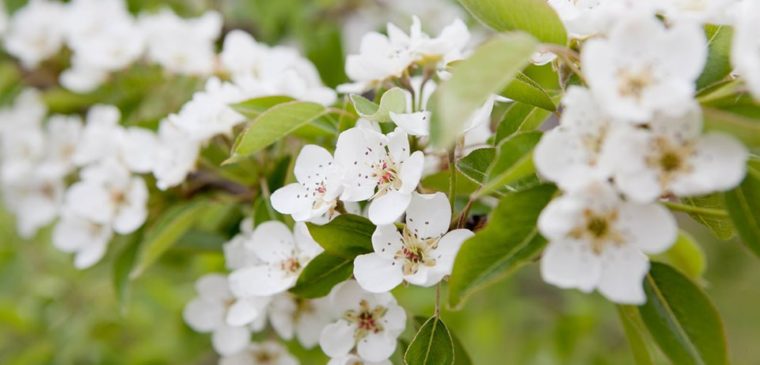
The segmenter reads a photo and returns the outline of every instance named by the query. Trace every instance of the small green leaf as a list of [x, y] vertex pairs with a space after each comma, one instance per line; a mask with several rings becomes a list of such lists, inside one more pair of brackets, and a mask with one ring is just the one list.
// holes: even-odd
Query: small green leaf
[[[693, 213], [689, 213], [690, 217], [699, 223], [707, 227], [714, 236], [722, 240], [727, 240], [731, 238], [735, 235], [735, 230], [729, 216], [721, 216]], [[680, 199], [682, 203], [700, 208], [715, 209], [722, 211], [726, 211], [724, 196], [721, 194], [715, 193], [707, 195], [695, 197], [685, 197]]]
[[535, 173], [535, 169], [533, 165], [532, 150], [541, 138], [541, 132], [528, 132], [516, 134], [504, 140], [499, 144], [494, 161], [489, 168], [487, 172], [487, 181], [479, 192], [480, 196], [486, 195], [504, 187], [509, 184], [530, 176]]
[[749, 146], [760, 146], [760, 121], [749, 117], [723, 110], [708, 108], [703, 108], [703, 113], [706, 131], [718, 131], [731, 134]]
[[431, 106], [433, 111], [431, 125], [431, 140], [436, 146], [448, 148], [463, 131], [464, 125], [478, 108], [482, 106], [492, 95], [501, 91], [514, 79], [515, 75], [529, 63], [531, 57], [537, 46], [537, 41], [529, 35], [522, 33], [512, 33], [500, 35], [476, 49], [469, 58], [460, 62], [453, 67], [451, 78], [441, 84], [431, 98]]
[[297, 281], [295, 286], [290, 291], [298, 296], [306, 298], [317, 298], [326, 296], [335, 285], [348, 279], [352, 275], [353, 269], [353, 259], [333, 255], [325, 251], [317, 256], [304, 268]]
[[344, 214], [337, 217], [330, 222], [324, 225], [318, 225], [311, 223], [307, 223], [308, 229], [314, 240], [328, 252], [336, 256], [351, 259], [360, 254], [368, 253], [373, 251], [371, 237], [376, 227], [367, 219], [360, 216], [349, 214]]
[[[435, 191], [448, 191], [450, 182], [450, 177], [448, 169], [434, 174], [426, 176], [420, 183], [424, 189]], [[480, 186], [458, 171], [456, 180], [456, 194], [459, 196], [467, 196], [474, 192]]]
[[457, 167], [461, 173], [473, 181], [483, 185], [487, 178], [487, 171], [489, 167], [493, 162], [496, 154], [496, 148], [481, 148], [473, 151], [457, 162]]
[[205, 210], [207, 206], [206, 201], [194, 201], [192, 202], [175, 205], [158, 218], [156, 222], [147, 230], [139, 251], [136, 264], [130, 273], [129, 277], [134, 280], [141, 275], [146, 269], [154, 263], [181, 237], [189, 230], [196, 221], [201, 212]]
[[249, 99], [232, 105], [231, 106], [234, 110], [248, 118], [253, 119], [257, 117], [262, 113], [274, 106], [280, 104], [293, 101], [293, 97], [283, 96], [266, 96]]
[[261, 150], [301, 127], [315, 120], [326, 113], [326, 108], [320, 104], [309, 102], [293, 101], [276, 105], [262, 113], [255, 119], [249, 123], [245, 130], [238, 136], [233, 147], [233, 158], [241, 156], [248, 156]]
[[113, 268], [113, 280], [114, 290], [122, 313], [125, 312], [130, 290], [129, 289], [130, 280], [129, 275], [136, 261], [137, 253], [141, 243], [143, 234], [143, 230], [139, 230], [127, 236], [121, 236], [120, 240], [124, 241], [125, 245], [117, 255]]
[[[464, 347], [461, 342], [454, 333], [449, 332], [450, 336], [451, 335], [454, 347], [454, 365], [471, 365], [472, 361], [469, 355]], [[422, 326], [428, 321], [428, 318], [421, 316], [414, 316], [415, 328], [418, 332]]]
[[730, 217], [743, 243], [758, 256], [760, 256], [760, 171], [751, 166], [743, 182], [737, 188], [725, 193], [726, 206]]
[[656, 256], [659, 260], [677, 268], [683, 273], [694, 280], [700, 280], [706, 267], [706, 261], [704, 252], [691, 235], [684, 231], [680, 231], [676, 242], [665, 252]]
[[404, 361], [406, 365], [450, 365], [454, 364], [455, 357], [453, 340], [451, 335], [443, 322], [437, 316], [433, 316], [424, 323], [414, 337], [406, 350], [404, 357]]
[[546, 242], [537, 232], [536, 223], [541, 211], [551, 199], [557, 189], [550, 185], [541, 185], [530, 189], [505, 195], [490, 215], [487, 226], [465, 242], [456, 258], [450, 279], [449, 306], [458, 309], [471, 294], [505, 277], [532, 259], [544, 246]]
[[641, 319], [636, 307], [625, 305], [617, 305], [618, 315], [620, 319], [633, 354], [636, 365], [653, 365], [650, 353], [645, 340], [645, 333]]
[[702, 73], [697, 81], [697, 89], [699, 90], [721, 80], [727, 76], [732, 69], [730, 58], [731, 48], [733, 36], [733, 31], [730, 26], [706, 25], [705, 32], [708, 39], [708, 55], [706, 63]]
[[406, 96], [403, 90], [397, 87], [394, 87], [385, 92], [382, 96], [378, 105], [359, 95], [351, 95], [350, 97], [359, 116], [369, 120], [383, 123], [392, 122], [389, 112], [402, 113], [406, 111]]
[[563, 23], [552, 7], [544, 0], [458, 0], [475, 18], [499, 32], [518, 30], [526, 31], [542, 42], [565, 45], [567, 41], [567, 35]]
[[499, 143], [506, 138], [516, 133], [531, 131], [537, 129], [548, 117], [552, 112], [526, 104], [517, 102], [511, 105], [504, 116], [501, 122], [498, 124], [495, 137], [495, 143]]
[[556, 111], [556, 106], [547, 92], [536, 82], [521, 72], [516, 74], [515, 78], [500, 94], [513, 100], [541, 108], [550, 111]]
[[652, 262], [650, 272], [643, 283], [648, 302], [638, 308], [642, 319], [655, 341], [663, 352], [674, 364], [685, 365], [724, 365], [728, 363], [726, 338], [720, 317], [714, 305], [700, 288], [677, 270], [665, 264]]

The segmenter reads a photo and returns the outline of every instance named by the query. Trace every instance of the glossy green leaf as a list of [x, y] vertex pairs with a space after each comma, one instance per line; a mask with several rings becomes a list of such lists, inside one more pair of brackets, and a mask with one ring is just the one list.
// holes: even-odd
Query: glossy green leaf
[[[445, 170], [425, 177], [421, 180], [421, 186], [425, 189], [435, 191], [449, 191], [450, 178], [449, 171]], [[458, 171], [456, 181], [456, 192], [458, 196], [467, 196], [469, 195], [479, 188], [479, 185]]]
[[290, 291], [298, 296], [306, 298], [317, 298], [326, 296], [335, 285], [346, 280], [351, 277], [353, 270], [353, 259], [333, 255], [327, 252], [323, 252], [308, 263], [300, 275], [295, 286]]
[[639, 314], [635, 307], [626, 305], [617, 305], [618, 315], [620, 319], [634, 358], [636, 365], [654, 365], [645, 339], [646, 334]]
[[693, 280], [700, 280], [706, 268], [706, 261], [705, 254], [701, 247], [691, 235], [684, 231], [680, 231], [676, 241], [667, 251], [661, 254], [657, 255], [657, 259], [679, 269], [683, 273]]
[[[469, 355], [456, 335], [449, 330], [449, 334], [451, 335], [454, 348], [454, 365], [471, 365], [472, 361]], [[418, 316], [414, 316], [415, 331], [419, 331], [422, 326], [428, 321], [428, 317]]]
[[675, 364], [684, 365], [724, 365], [728, 363], [726, 340], [722, 322], [715, 307], [704, 292], [693, 282], [675, 269], [667, 265], [653, 262], [649, 274], [645, 279], [644, 288], [647, 298], [647, 303], [639, 307], [641, 318], [664, 354]]
[[150, 266], [154, 263], [181, 237], [193, 226], [201, 212], [205, 210], [207, 206], [206, 201], [196, 201], [192, 202], [175, 205], [158, 218], [157, 220], [146, 232], [138, 254], [136, 263], [129, 275], [131, 279], [137, 278]]
[[294, 101], [280, 104], [279, 104], [261, 113], [258, 117], [248, 124], [244, 131], [238, 136], [232, 149], [234, 156], [247, 156], [261, 150], [301, 127], [315, 120], [326, 113], [326, 108], [320, 104], [309, 102]]
[[537, 232], [536, 223], [541, 211], [551, 199], [557, 189], [550, 185], [541, 185], [530, 189], [505, 195], [490, 215], [487, 226], [465, 242], [456, 258], [450, 279], [449, 296], [449, 306], [453, 308], [461, 307], [466, 298], [476, 291], [505, 277], [532, 259], [544, 246], [546, 242]]
[[398, 87], [394, 87], [385, 92], [381, 97], [379, 105], [359, 95], [351, 95], [350, 97], [355, 109], [360, 116], [371, 121], [382, 122], [392, 122], [389, 112], [402, 113], [406, 111], [406, 97], [404, 91]]
[[481, 148], [473, 151], [463, 158], [457, 161], [457, 167], [461, 173], [476, 183], [481, 184], [485, 182], [487, 178], [487, 170], [494, 160], [496, 155], [496, 148]]
[[504, 140], [499, 144], [494, 161], [490, 166], [486, 173], [487, 177], [486, 181], [479, 192], [480, 196], [486, 195], [498, 190], [509, 184], [530, 176], [535, 173], [535, 169], [533, 165], [532, 150], [541, 138], [541, 132], [527, 132], [514, 135]]
[[726, 206], [730, 217], [742, 242], [757, 255], [760, 256], [760, 171], [751, 165], [744, 180], [737, 188], [725, 193]]
[[538, 83], [527, 76], [521, 72], [516, 74], [515, 78], [501, 93], [501, 95], [516, 101], [544, 109], [550, 111], [556, 111], [556, 106], [549, 94]]
[[294, 99], [288, 96], [265, 96], [251, 99], [231, 105], [232, 108], [239, 113], [250, 119], [256, 118], [262, 113], [276, 105], [293, 101]]
[[716, 25], [705, 25], [705, 32], [708, 39], [708, 57], [703, 71], [697, 81], [697, 89], [701, 89], [723, 79], [730, 73], [732, 69], [730, 57], [733, 35], [733, 31], [730, 26]]
[[336, 256], [351, 259], [360, 254], [368, 253], [373, 251], [371, 237], [376, 227], [367, 219], [360, 216], [348, 214], [344, 214], [337, 217], [327, 224], [322, 225], [318, 225], [311, 223], [307, 223], [308, 229], [314, 240], [328, 252]]
[[525, 132], [535, 130], [548, 118], [551, 113], [550, 111], [535, 107], [527, 104], [516, 102], [511, 105], [498, 125], [496, 130], [495, 141], [497, 143], [514, 134], [520, 132]]
[[453, 339], [446, 326], [437, 316], [433, 316], [422, 325], [412, 340], [407, 349], [404, 356], [404, 363], [407, 365], [450, 365], [454, 364], [455, 356]]
[[728, 111], [710, 108], [703, 108], [703, 113], [706, 131], [718, 131], [731, 134], [749, 146], [760, 146], [760, 120], [744, 116]]
[[545, 0], [458, 0], [464, 7], [479, 20], [490, 27], [500, 32], [516, 30], [526, 31], [542, 42], [565, 45], [567, 41], [567, 35], [563, 24], [558, 15], [550, 5]]
[[[713, 215], [694, 213], [689, 213], [690, 217], [699, 223], [707, 227], [714, 236], [722, 240], [727, 240], [731, 238], [735, 235], [735, 230], [732, 222], [729, 216]], [[686, 197], [680, 199], [683, 204], [689, 205], [700, 208], [715, 209], [715, 210], [726, 211], [725, 203], [723, 194], [714, 193], [707, 195], [695, 197]]]
[[453, 68], [451, 78], [441, 84], [431, 98], [431, 105], [433, 111], [431, 125], [431, 140], [437, 147], [449, 147], [463, 131], [466, 123], [475, 111], [479, 108], [494, 94], [499, 92], [510, 83], [518, 72], [530, 62], [530, 58], [537, 46], [537, 41], [525, 33], [512, 33], [497, 36], [474, 51], [469, 58], [456, 64]]

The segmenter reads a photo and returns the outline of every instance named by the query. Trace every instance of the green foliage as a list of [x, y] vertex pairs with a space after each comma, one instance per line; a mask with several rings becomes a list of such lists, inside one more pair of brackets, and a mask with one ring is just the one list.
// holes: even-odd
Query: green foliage
[[372, 246], [371, 237], [376, 227], [367, 219], [360, 216], [348, 214], [344, 214], [337, 217], [327, 224], [323, 225], [319, 225], [311, 223], [307, 223], [308, 229], [314, 240], [322, 246], [327, 252], [340, 257], [348, 259], [353, 259], [356, 255], [368, 253], [373, 251]]
[[730, 57], [733, 34], [733, 29], [729, 26], [705, 25], [705, 32], [708, 39], [708, 55], [707, 62], [702, 73], [697, 81], [697, 88], [701, 89], [723, 79], [730, 73], [732, 69]]
[[680, 231], [676, 241], [667, 251], [657, 256], [658, 259], [678, 269], [684, 274], [693, 280], [700, 281], [706, 268], [706, 260], [704, 252], [692, 235], [684, 231]]
[[726, 204], [729, 214], [743, 243], [753, 252], [760, 257], [760, 169], [751, 165], [749, 166], [747, 175], [741, 185], [725, 194]]
[[476, 49], [470, 57], [454, 66], [452, 78], [441, 84], [431, 98], [433, 114], [431, 124], [431, 140], [434, 145], [441, 147], [447, 147], [453, 143], [456, 138], [464, 128], [464, 124], [476, 110], [484, 104], [492, 94], [497, 93], [508, 85], [519, 71], [528, 64], [537, 44], [535, 39], [523, 33], [512, 33], [498, 36]]
[[392, 122], [390, 118], [390, 112], [398, 113], [402, 113], [406, 112], [406, 97], [404, 91], [398, 87], [394, 87], [385, 92], [381, 97], [379, 105], [359, 95], [353, 94], [350, 98], [358, 115], [371, 121], [387, 123]]
[[[708, 214], [703, 214], [690, 211], [689, 216], [699, 223], [707, 227], [714, 236], [722, 240], [726, 240], [732, 238], [736, 232], [728, 215]], [[709, 194], [709, 195], [694, 197], [686, 197], [680, 199], [682, 203], [699, 208], [704, 208], [724, 212], [726, 211], [725, 203], [723, 195], [718, 193]]]
[[545, 240], [537, 232], [536, 223], [539, 214], [546, 204], [550, 201], [556, 190], [553, 186], [543, 185], [531, 189], [506, 195], [500, 200], [499, 205], [492, 211], [487, 227], [465, 242], [456, 258], [450, 281], [449, 298], [448, 303], [453, 308], [460, 308], [468, 297], [475, 292], [505, 277], [531, 260], [545, 246]]
[[493, 162], [496, 155], [496, 148], [481, 148], [473, 151], [463, 158], [457, 161], [457, 167], [461, 173], [473, 181], [482, 185], [487, 179], [487, 171], [489, 167]]
[[544, 109], [550, 111], [556, 111], [556, 106], [549, 94], [535, 81], [523, 73], [517, 73], [515, 78], [500, 94], [513, 100]]
[[266, 96], [262, 97], [254, 98], [231, 105], [232, 108], [239, 113], [250, 119], [254, 119], [267, 110], [279, 104], [294, 101], [293, 98], [286, 96]]
[[735, 113], [729, 111], [711, 108], [703, 108], [703, 112], [706, 131], [718, 131], [731, 134], [749, 146], [760, 146], [760, 121]]
[[646, 333], [639, 314], [635, 307], [624, 305], [617, 305], [618, 315], [623, 326], [624, 332], [629, 343], [636, 365], [654, 365], [647, 343], [645, 339]]
[[677, 270], [664, 264], [652, 263], [649, 275], [645, 279], [644, 287], [648, 302], [638, 308], [645, 324], [662, 351], [667, 355], [674, 364], [722, 365], [728, 363], [726, 340], [722, 322], [714, 305], [700, 288]]
[[404, 355], [404, 363], [408, 365], [453, 365], [455, 362], [455, 351], [453, 339], [448, 329], [438, 316], [433, 316], [424, 323], [412, 340]]
[[504, 140], [499, 143], [494, 161], [489, 167], [486, 173], [487, 177], [478, 195], [483, 196], [495, 191], [505, 186], [532, 175], [536, 172], [533, 163], [533, 159], [532, 150], [541, 138], [541, 132], [527, 132], [514, 135]]
[[335, 285], [346, 280], [351, 277], [353, 270], [353, 259], [339, 256], [327, 252], [323, 252], [312, 260], [304, 269], [299, 277], [295, 286], [290, 291], [304, 298], [317, 298], [326, 296]]
[[525, 132], [535, 130], [548, 118], [551, 113], [547, 110], [532, 106], [527, 104], [516, 102], [509, 107], [500, 123], [498, 124], [494, 140], [497, 143], [514, 134], [520, 132]]
[[549, 4], [542, 0], [458, 0], [466, 9], [479, 20], [497, 31], [508, 31], [519, 30], [527, 32], [543, 42], [564, 45], [567, 41], [567, 35], [563, 24], [557, 14]]

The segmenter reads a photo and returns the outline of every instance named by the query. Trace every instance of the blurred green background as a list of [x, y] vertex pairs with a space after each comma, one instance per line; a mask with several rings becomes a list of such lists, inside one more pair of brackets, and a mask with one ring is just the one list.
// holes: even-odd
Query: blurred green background
[[[28, 241], [17, 238], [13, 216], [0, 210], [0, 364], [215, 364], [217, 360], [207, 335], [194, 333], [182, 321], [181, 310], [194, 295], [194, 281], [205, 273], [224, 270], [220, 246], [178, 245], [132, 285], [130, 296], [123, 306], [118, 303], [112, 280], [113, 260], [126, 243], [113, 241], [106, 259], [90, 270], [76, 271], [69, 256], [55, 250], [49, 242], [50, 228]], [[475, 295], [461, 312], [444, 312], [443, 318], [468, 351], [475, 364], [634, 364], [614, 306], [596, 294], [587, 295], [574, 291], [563, 291], [542, 282], [535, 263], [506, 280]], [[167, 1], [129, 0], [129, 8], [135, 12], [167, 6], [188, 17], [212, 7], [225, 13], [227, 28], [245, 28], [262, 41], [272, 44], [283, 42], [299, 46], [318, 67], [326, 84], [334, 86], [344, 81], [342, 21], [371, 1], [353, 0]], [[693, 234], [708, 256], [705, 287], [725, 321], [733, 364], [760, 364], [760, 347], [757, 339], [760, 334], [760, 268], [757, 259], [735, 241], [718, 241], [686, 216], [680, 216], [682, 225]], [[66, 112], [99, 100], [113, 101], [134, 120], [144, 123], [154, 122], [175, 109], [189, 96], [185, 80], [126, 75], [126, 92], [103, 90], [84, 98], [54, 91], [46, 101]], [[434, 290], [408, 287], [393, 291], [411, 315], [429, 316], [433, 311]], [[288, 344], [305, 364], [323, 364], [326, 359], [319, 350], [303, 351], [294, 344]], [[22, 86], [17, 79], [0, 79], [0, 103]], [[5, 0], [8, 10], [18, 9], [25, 1]], [[12, 64], [7, 56], [0, 53], [0, 63], [4, 68]], [[411, 339], [411, 320], [404, 338]], [[657, 353], [657, 363], [666, 363], [663, 356]], [[134, 95], [145, 96], [152, 97], [134, 101]]]

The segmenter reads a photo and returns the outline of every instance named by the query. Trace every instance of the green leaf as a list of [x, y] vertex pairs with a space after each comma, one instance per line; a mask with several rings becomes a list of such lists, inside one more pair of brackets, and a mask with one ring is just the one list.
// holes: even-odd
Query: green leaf
[[245, 130], [238, 136], [232, 149], [234, 156], [248, 156], [261, 150], [301, 127], [315, 120], [326, 113], [326, 108], [320, 104], [309, 102], [294, 101], [276, 105], [262, 113], [255, 119], [249, 123]]
[[294, 99], [288, 96], [264, 96], [250, 99], [231, 105], [232, 108], [239, 113], [250, 119], [256, 118], [262, 113], [274, 106], [284, 103], [293, 101]]
[[493, 162], [496, 154], [496, 148], [481, 148], [473, 151], [463, 158], [457, 161], [457, 167], [461, 173], [473, 181], [482, 184], [487, 180], [487, 171], [489, 167]]
[[348, 279], [352, 275], [353, 269], [353, 259], [333, 255], [327, 252], [324, 252], [317, 256], [304, 268], [297, 281], [295, 286], [290, 291], [298, 296], [306, 298], [317, 298], [326, 296], [335, 285]]
[[337, 217], [330, 222], [324, 225], [318, 225], [311, 223], [307, 223], [308, 229], [314, 240], [328, 252], [334, 255], [348, 259], [352, 259], [359, 254], [365, 254], [373, 251], [371, 237], [376, 227], [367, 219], [360, 216], [349, 214], [344, 214]]
[[130, 285], [129, 275], [135, 263], [138, 251], [142, 240], [143, 233], [142, 229], [127, 236], [121, 236], [120, 240], [125, 241], [126, 245], [122, 249], [117, 255], [113, 268], [113, 280], [114, 290], [122, 313], [125, 312], [129, 294], [129, 283]]
[[680, 231], [676, 241], [667, 251], [661, 254], [657, 255], [657, 259], [679, 269], [683, 273], [692, 279], [697, 280], [701, 279], [706, 267], [706, 262], [705, 255], [701, 247], [690, 234], [684, 231]]
[[700, 288], [677, 270], [665, 264], [652, 262], [650, 272], [643, 283], [648, 302], [638, 308], [643, 321], [662, 351], [674, 364], [685, 365], [722, 365], [728, 363], [726, 338], [721, 320], [714, 305]]
[[433, 316], [425, 322], [415, 335], [408, 347], [404, 356], [404, 362], [408, 365], [450, 365], [454, 364], [455, 357], [453, 340], [451, 335], [443, 322], [437, 316]]
[[[728, 240], [734, 236], [735, 230], [730, 218], [728, 217], [695, 213], [689, 213], [690, 217], [699, 223], [707, 227], [714, 236], [722, 240]], [[680, 199], [682, 203], [700, 208], [717, 209], [722, 211], [726, 210], [724, 198], [722, 194], [715, 193], [707, 195], [695, 197], [686, 197]]]
[[645, 333], [641, 319], [639, 314], [635, 307], [626, 305], [617, 305], [618, 315], [623, 325], [623, 328], [631, 348], [636, 365], [653, 365], [650, 353], [645, 340]]
[[697, 81], [697, 89], [699, 90], [721, 80], [727, 76], [732, 69], [730, 58], [732, 40], [733, 38], [733, 29], [729, 26], [705, 25], [705, 32], [708, 39], [708, 58], [702, 73]]
[[498, 143], [515, 133], [531, 131], [537, 129], [548, 117], [552, 112], [526, 104], [517, 102], [510, 106], [501, 122], [498, 124], [495, 137], [495, 142]]
[[194, 201], [192, 202], [175, 205], [158, 218], [156, 222], [146, 231], [145, 237], [139, 251], [136, 264], [129, 274], [131, 279], [135, 279], [141, 275], [146, 269], [154, 263], [181, 237], [190, 229], [207, 206], [206, 201]]
[[359, 95], [354, 94], [350, 96], [352, 102], [357, 113], [362, 117], [369, 120], [383, 123], [392, 122], [389, 112], [400, 113], [406, 112], [406, 97], [404, 91], [398, 87], [394, 87], [385, 92], [382, 96], [378, 105]]
[[499, 145], [494, 161], [487, 171], [487, 177], [486, 182], [478, 193], [479, 196], [484, 196], [504, 187], [509, 184], [530, 176], [535, 173], [535, 169], [533, 165], [532, 150], [541, 138], [541, 132], [527, 132], [514, 135], [502, 141]]
[[726, 206], [730, 217], [742, 242], [757, 255], [760, 256], [760, 171], [751, 166], [744, 180], [737, 188], [725, 193]]
[[[454, 347], [454, 365], [471, 365], [472, 361], [469, 355], [459, 339], [454, 333], [449, 332], [450, 336], [451, 335]], [[428, 318], [421, 316], [414, 316], [415, 328], [418, 332], [422, 326], [428, 321]]]
[[760, 120], [755, 119], [730, 112], [722, 110], [710, 108], [703, 108], [703, 114], [706, 131], [718, 131], [731, 134], [749, 146], [760, 146]]
[[507, 86], [518, 72], [528, 64], [537, 44], [535, 39], [524, 33], [512, 33], [498, 36], [481, 46], [467, 59], [456, 64], [453, 68], [451, 78], [442, 83], [431, 98], [431, 105], [433, 111], [431, 125], [431, 140], [437, 147], [449, 147], [464, 130], [464, 124], [473, 114], [479, 108], [494, 94], [499, 92]]
[[[436, 191], [449, 191], [450, 177], [448, 169], [434, 174], [424, 177], [420, 184], [425, 189]], [[468, 196], [480, 187], [480, 186], [468, 178], [460, 172], [458, 171], [456, 181], [456, 192], [458, 196]]]
[[542, 42], [565, 45], [567, 41], [567, 35], [563, 24], [556, 12], [545, 0], [458, 0], [462, 5], [476, 18], [490, 27], [500, 32], [516, 30], [526, 31]]
[[541, 211], [551, 199], [557, 189], [550, 185], [542, 185], [523, 191], [505, 195], [490, 215], [487, 226], [465, 242], [456, 258], [450, 279], [449, 306], [458, 309], [471, 294], [505, 277], [532, 259], [545, 246], [545, 240], [537, 233], [536, 222]]
[[536, 82], [521, 72], [516, 74], [515, 78], [501, 93], [501, 95], [516, 101], [535, 106], [550, 111], [556, 111], [556, 106], [547, 92]]

